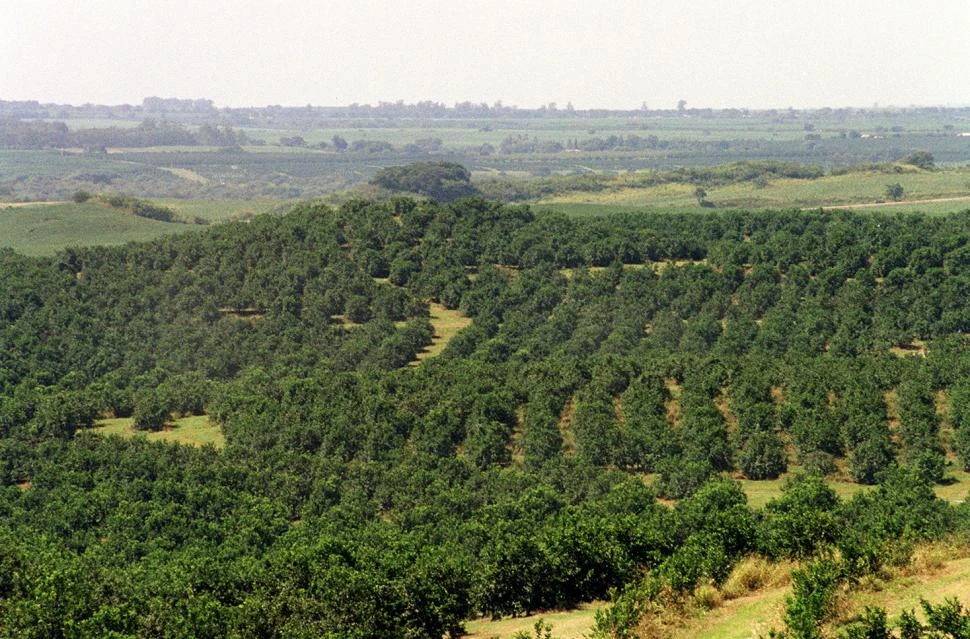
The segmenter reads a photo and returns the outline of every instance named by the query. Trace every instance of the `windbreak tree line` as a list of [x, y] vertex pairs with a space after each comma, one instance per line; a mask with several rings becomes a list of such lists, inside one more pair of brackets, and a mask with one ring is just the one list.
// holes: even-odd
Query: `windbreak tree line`
[[[303, 204], [288, 215], [215, 226], [202, 233], [113, 248], [71, 249], [47, 260], [0, 253], [0, 628], [11, 637], [89, 636], [442, 637], [473, 615], [519, 614], [604, 597], [614, 588], [687, 590], [703, 580], [719, 581], [746, 552], [802, 558], [835, 544], [844, 555], [877, 561], [892, 540], [936, 537], [966, 525], [968, 511], [936, 500], [929, 486], [947, 473], [947, 454], [970, 466], [970, 363], [963, 334], [970, 330], [970, 218], [807, 212], [727, 212], [687, 216], [643, 214], [579, 220], [474, 198], [443, 205], [401, 198], [382, 203], [355, 200], [337, 209]], [[207, 413], [226, 433], [225, 450], [100, 437], [85, 430], [103, 415], [132, 416], [145, 428], [165, 427], [166, 417]], [[764, 510], [753, 511], [730, 475], [770, 479], [795, 466], [819, 475], [838, 473], [879, 488], [843, 503], [818, 479], [798, 480]], [[432, 337], [428, 301], [461, 311], [473, 320], [437, 357], [407, 366]], [[672, 509], [659, 503], [658, 495], [680, 500]]]

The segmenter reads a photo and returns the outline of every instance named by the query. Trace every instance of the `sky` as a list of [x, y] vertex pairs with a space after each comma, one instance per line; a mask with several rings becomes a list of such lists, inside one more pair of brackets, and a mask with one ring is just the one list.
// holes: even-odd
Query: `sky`
[[672, 108], [683, 98], [689, 107], [798, 108], [855, 106], [970, 105], [970, 0], [287, 0], [0, 0], [0, 99], [66, 103], [139, 104], [144, 96], [210, 98], [219, 106], [375, 104], [380, 101], [496, 102], [530, 108], [556, 101], [560, 108], [571, 102], [575, 108]]

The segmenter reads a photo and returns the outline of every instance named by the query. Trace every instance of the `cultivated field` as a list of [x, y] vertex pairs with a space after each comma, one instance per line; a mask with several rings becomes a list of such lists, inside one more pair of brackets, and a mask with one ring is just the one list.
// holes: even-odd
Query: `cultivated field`
[[[753, 181], [727, 185], [705, 187], [706, 200], [718, 208], [812, 208], [850, 205], [854, 208], [877, 208], [888, 213], [918, 211], [941, 213], [970, 209], [970, 170], [965, 168], [933, 171], [910, 171], [899, 173], [867, 172], [830, 175], [815, 179], [772, 179], [759, 184]], [[630, 212], [638, 209], [690, 211], [702, 209], [695, 194], [695, 185], [679, 183], [642, 188], [625, 188], [622, 176], [611, 187], [599, 192], [575, 192], [545, 199], [540, 202], [543, 208], [558, 209], [576, 215], [591, 215]], [[886, 185], [898, 183], [904, 187], [904, 196], [901, 202], [886, 202]]]

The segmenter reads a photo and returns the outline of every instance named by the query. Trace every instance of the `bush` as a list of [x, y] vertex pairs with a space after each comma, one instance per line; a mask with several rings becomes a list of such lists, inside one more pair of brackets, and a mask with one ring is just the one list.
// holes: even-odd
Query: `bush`
[[762, 527], [762, 543], [764, 551], [770, 556], [809, 557], [819, 548], [835, 541], [839, 534], [839, 524], [834, 513], [839, 503], [837, 494], [818, 476], [797, 476], [786, 483], [782, 496], [772, 500], [765, 506]]
[[940, 483], [943, 479], [946, 468], [946, 460], [944, 454], [941, 450], [936, 450], [929, 448], [916, 452], [907, 462], [907, 466], [911, 468], [913, 472], [924, 481], [928, 483]]
[[887, 185], [884, 192], [886, 197], [894, 201], [898, 201], [902, 199], [904, 194], [904, 188], [899, 182]]
[[738, 461], [738, 465], [747, 478], [756, 480], [771, 479], [776, 478], [787, 470], [787, 460], [784, 445], [775, 433], [767, 432], [760, 432], [748, 439], [741, 451]]
[[831, 613], [834, 595], [841, 578], [839, 564], [833, 560], [824, 558], [792, 572], [792, 593], [786, 599], [784, 620], [793, 639], [822, 639], [821, 626]]
[[75, 203], [81, 204], [86, 202], [93, 196], [89, 192], [82, 190], [78, 190], [72, 195], [71, 200]]
[[670, 458], [660, 464], [660, 475], [656, 484], [659, 494], [671, 499], [682, 499], [693, 495], [714, 473], [713, 467], [707, 461], [690, 461], [682, 459]]
[[133, 415], [134, 429], [141, 430], [157, 431], [162, 429], [171, 417], [169, 408], [160, 395], [154, 392], [146, 392], [136, 397]]
[[848, 470], [855, 481], [861, 484], [871, 485], [877, 483], [878, 476], [894, 463], [894, 457], [892, 444], [888, 437], [877, 436], [864, 440], [853, 449], [848, 459]]

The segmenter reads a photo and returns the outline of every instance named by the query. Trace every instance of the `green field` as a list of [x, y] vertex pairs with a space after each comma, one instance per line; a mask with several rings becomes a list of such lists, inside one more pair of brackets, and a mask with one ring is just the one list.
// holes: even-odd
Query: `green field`
[[[763, 508], [768, 502], [781, 496], [786, 482], [792, 476], [802, 471], [799, 467], [789, 466], [789, 472], [774, 480], [756, 480], [742, 479], [738, 480], [747, 498], [750, 507], [757, 509]], [[964, 502], [970, 495], [970, 473], [958, 468], [950, 467], [946, 474], [946, 483], [936, 485], [933, 490], [939, 498], [955, 504]], [[827, 481], [828, 486], [844, 501], [850, 499], [857, 494], [870, 490], [874, 487], [830, 477]], [[642, 477], [647, 484], [652, 484], [658, 477], [654, 474], [646, 474]]]
[[76, 204], [72, 203], [48, 203], [26, 206], [0, 206], [0, 247], [9, 247], [28, 255], [51, 255], [64, 248], [72, 246], [107, 245], [117, 245], [132, 241], [145, 241], [173, 233], [194, 232], [206, 228], [199, 225], [165, 223], [131, 215], [93, 203]]
[[[918, 211], [941, 213], [970, 209], [970, 170], [962, 168], [931, 171], [905, 171], [901, 173], [866, 172], [829, 175], [816, 179], [773, 179], [759, 185], [753, 182], [705, 187], [707, 200], [719, 208], [763, 209], [837, 207], [841, 205], [861, 205], [888, 212]], [[607, 188], [598, 192], [575, 192], [545, 199], [540, 202], [542, 208], [557, 208], [573, 215], [594, 215], [629, 212], [639, 209], [689, 211], [701, 210], [692, 184], [674, 183], [642, 188], [625, 188], [626, 179], [619, 177]], [[886, 186], [897, 182], [904, 187], [904, 199], [897, 203], [886, 203]], [[921, 200], [948, 199], [944, 202], [921, 202]]]
[[252, 200], [212, 200], [163, 198], [154, 201], [172, 209], [185, 218], [191, 219], [195, 217], [200, 217], [213, 223], [222, 222], [237, 219], [246, 219], [253, 216], [271, 212], [287, 210], [296, 201], [284, 200], [256, 199]]
[[[10, 247], [23, 254], [41, 256], [52, 255], [62, 249], [73, 246], [117, 245], [132, 241], [146, 241], [170, 234], [202, 231], [205, 225], [168, 223], [135, 216], [91, 201], [86, 203], [60, 202], [17, 205], [0, 204], [0, 247]], [[231, 200], [213, 201], [168, 199], [157, 201], [187, 218], [201, 217], [213, 223], [267, 212], [286, 203], [269, 201], [237, 201]]]
[[174, 420], [169, 427], [157, 432], [136, 431], [133, 427], [133, 422], [131, 418], [119, 418], [105, 419], [98, 421], [92, 431], [101, 435], [118, 435], [124, 437], [144, 436], [150, 441], [161, 441], [198, 446], [210, 444], [220, 449], [225, 446], [225, 438], [219, 425], [212, 423], [206, 415], [192, 416]]

